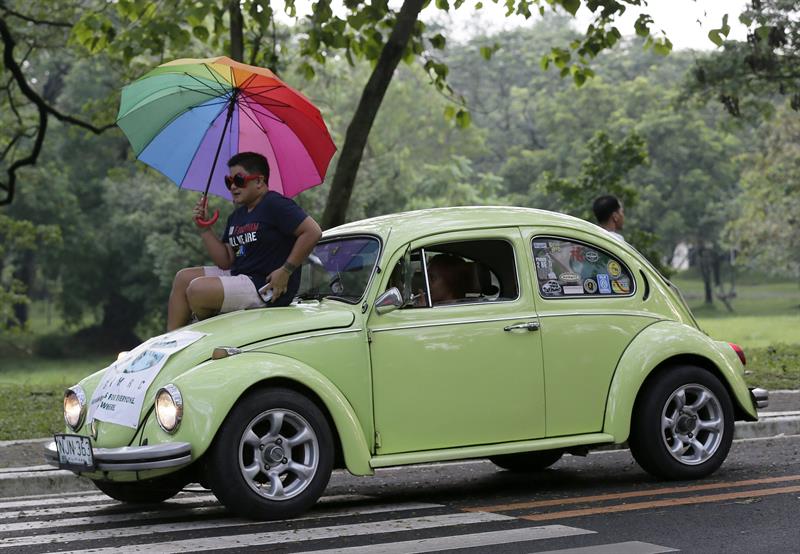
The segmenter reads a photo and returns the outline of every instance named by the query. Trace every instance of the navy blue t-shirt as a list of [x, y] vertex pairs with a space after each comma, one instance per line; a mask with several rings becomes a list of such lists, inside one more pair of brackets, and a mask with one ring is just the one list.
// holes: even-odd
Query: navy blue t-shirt
[[[285, 263], [296, 241], [295, 230], [308, 215], [295, 202], [274, 191], [269, 191], [252, 211], [248, 212], [245, 206], [238, 207], [229, 217], [221, 241], [233, 247], [234, 259], [231, 269], [232, 275], [246, 275], [250, 277], [256, 288], [261, 288], [270, 274]], [[287, 291], [273, 305], [288, 305], [298, 291], [301, 273], [298, 268], [289, 278]]]

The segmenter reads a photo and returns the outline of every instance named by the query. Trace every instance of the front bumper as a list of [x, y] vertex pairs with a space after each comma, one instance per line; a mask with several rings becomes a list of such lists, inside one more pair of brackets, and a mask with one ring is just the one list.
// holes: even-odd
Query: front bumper
[[[192, 461], [191, 450], [191, 444], [182, 442], [153, 445], [112, 448], [92, 448], [96, 471], [139, 471], [169, 468], [186, 465]], [[55, 442], [51, 440], [44, 448], [46, 463], [60, 468], [58, 453]]]
[[754, 406], [758, 409], [762, 409], [768, 407], [769, 403], [769, 394], [766, 389], [758, 388], [750, 388], [750, 395]]

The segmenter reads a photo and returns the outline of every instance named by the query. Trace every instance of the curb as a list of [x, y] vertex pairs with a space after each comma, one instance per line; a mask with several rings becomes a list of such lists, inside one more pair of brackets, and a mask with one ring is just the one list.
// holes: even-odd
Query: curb
[[793, 435], [800, 435], [800, 412], [786, 412], [786, 415], [762, 416], [757, 422], [737, 422], [735, 426], [734, 436], [734, 440], [741, 439], [775, 437]]
[[87, 491], [96, 490], [93, 484], [87, 479], [79, 477], [70, 471], [54, 469], [50, 466], [33, 466], [35, 467], [15, 468], [0, 470], [0, 498], [52, 493]]
[[[48, 465], [37, 465], [37, 466], [0, 469], [0, 498], [67, 492], [98, 491], [89, 479], [80, 477], [69, 471], [56, 469]], [[761, 414], [761, 420], [754, 422], [736, 422], [733, 440], [739, 440], [800, 435], [800, 412], [774, 412], [767, 414]], [[50, 439], [32, 439], [23, 441], [0, 441], [0, 447], [14, 444], [43, 442]], [[605, 450], [625, 448], [625, 445], [610, 445], [596, 450]]]

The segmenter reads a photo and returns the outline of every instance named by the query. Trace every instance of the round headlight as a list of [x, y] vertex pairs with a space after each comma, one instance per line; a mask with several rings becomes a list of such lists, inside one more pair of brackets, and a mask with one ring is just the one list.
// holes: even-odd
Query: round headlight
[[65, 391], [64, 398], [64, 419], [67, 426], [74, 431], [77, 431], [81, 426], [83, 422], [86, 410], [86, 399], [84, 391], [78, 384]]
[[157, 420], [161, 428], [168, 433], [174, 433], [181, 421], [183, 413], [183, 404], [182, 397], [178, 389], [175, 385], [169, 384], [160, 389], [156, 396], [155, 408]]

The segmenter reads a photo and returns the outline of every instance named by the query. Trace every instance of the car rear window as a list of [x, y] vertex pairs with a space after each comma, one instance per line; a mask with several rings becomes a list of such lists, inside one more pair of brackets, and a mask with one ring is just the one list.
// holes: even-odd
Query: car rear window
[[539, 292], [543, 298], [603, 297], [630, 296], [635, 293], [635, 281], [627, 267], [616, 257], [592, 245], [562, 238], [546, 237], [535, 237], [532, 242], [534, 260]]

